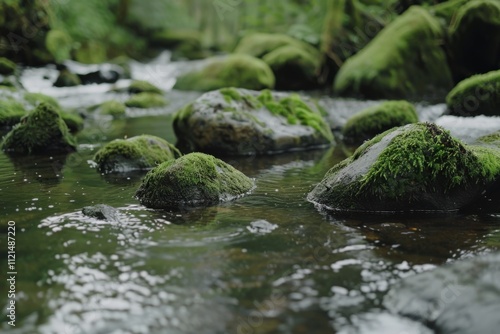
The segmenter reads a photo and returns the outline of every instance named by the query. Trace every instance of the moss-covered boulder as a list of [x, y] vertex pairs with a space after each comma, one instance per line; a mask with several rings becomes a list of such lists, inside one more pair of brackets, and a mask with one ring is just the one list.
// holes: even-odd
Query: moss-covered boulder
[[408, 10], [385, 28], [363, 49], [345, 62], [335, 78], [334, 87], [336, 94], [344, 96], [359, 96], [372, 99], [395, 99], [411, 97], [420, 97], [427, 94], [436, 94], [436, 90], [448, 91], [453, 85], [451, 73], [447, 63], [446, 55], [441, 46], [444, 34], [439, 22], [424, 9], [420, 7], [414, 6]]
[[61, 70], [53, 85], [56, 87], [70, 87], [77, 86], [82, 84], [82, 82], [80, 78], [77, 74], [73, 73], [67, 69], [62, 69], [64, 70]]
[[276, 89], [285, 90], [308, 89], [317, 87], [318, 83], [317, 77], [321, 63], [321, 57], [319, 51], [310, 45], [287, 35], [279, 34], [254, 33], [243, 38], [239, 43], [235, 49], [235, 53], [245, 54], [260, 58], [270, 66], [276, 78]]
[[460, 81], [474, 74], [490, 72], [489, 71], [500, 69], [500, 2], [491, 0], [483, 0], [479, 1], [471, 1], [460, 8], [450, 29], [450, 53], [449, 51], [450, 62], [455, 80]]
[[494, 182], [498, 178], [500, 171], [500, 149], [480, 146], [467, 146], [451, 136], [447, 131], [431, 123], [417, 123], [389, 130], [362, 145], [351, 157], [334, 166], [308, 196], [308, 200], [325, 208], [338, 211], [373, 212], [399, 212], [432, 211], [446, 212], [459, 210], [479, 198]]
[[329, 126], [324, 119], [319, 108], [314, 102], [302, 98], [296, 94], [272, 93], [268, 89], [261, 92], [232, 88], [225, 88], [204, 94], [195, 101], [189, 104], [175, 114], [173, 127], [178, 139], [179, 146], [192, 150], [232, 155], [269, 154], [278, 153], [291, 150], [303, 150], [331, 145], [334, 140]]
[[273, 88], [275, 84], [275, 78], [273, 73], [269, 66], [261, 60], [247, 55], [235, 54], [224, 57], [219, 57], [208, 60], [206, 66], [201, 69], [186, 73], [178, 78], [174, 88], [181, 90], [210, 91], [226, 87], [235, 87], [259, 90], [269, 88]]
[[125, 116], [126, 111], [126, 107], [124, 103], [115, 100], [111, 100], [103, 103], [99, 106], [99, 112], [104, 115], [109, 115], [113, 117], [114, 118], [119, 118]]
[[200, 33], [196, 31], [182, 30], [166, 30], [154, 34], [151, 39], [152, 46], [173, 50], [172, 58], [173, 60], [186, 59], [190, 59], [192, 60], [205, 58], [207, 54], [202, 45]]
[[182, 155], [172, 144], [158, 137], [147, 135], [143, 135], [125, 139], [117, 139], [112, 141], [101, 148], [94, 156], [94, 160], [97, 164], [98, 170], [104, 173], [119, 172], [125, 172], [133, 170], [139, 170], [150, 169], [166, 161], [178, 158]]
[[167, 102], [163, 96], [155, 93], [144, 92], [142, 93], [136, 94], [130, 97], [125, 103], [126, 107], [137, 108], [153, 108], [166, 106]]
[[342, 130], [344, 141], [351, 144], [359, 144], [366, 140], [370, 139], [379, 134], [394, 127], [402, 126], [408, 124], [418, 122], [418, 117], [415, 108], [410, 102], [403, 101], [390, 101], [384, 102], [376, 106], [368, 108], [356, 114], [349, 119]]
[[484, 74], [475, 75], [460, 82], [450, 91], [446, 98], [448, 114], [465, 117], [470, 116], [484, 115], [491, 116], [500, 115], [500, 71], [494, 71]]
[[27, 113], [22, 103], [13, 100], [7, 99], [0, 99], [0, 128], [8, 127], [8, 128], [20, 122], [21, 120]]
[[142, 204], [153, 209], [176, 209], [184, 207], [209, 206], [235, 199], [246, 194], [254, 188], [254, 181], [228, 164], [212, 156], [200, 153], [192, 153], [175, 160], [168, 161], [149, 171], [135, 195]]
[[14, 153], [27, 154], [62, 152], [70, 152], [76, 150], [76, 142], [74, 138], [70, 133], [68, 128], [57, 110], [51, 106], [45, 103], [40, 103], [36, 109], [29, 114], [5, 136], [1, 146], [3, 150]]
[[141, 80], [135, 80], [129, 85], [128, 91], [132, 94], [142, 93], [144, 92], [151, 93], [162, 94], [162, 90], [156, 86], [147, 81]]
[[11, 75], [15, 73], [16, 68], [16, 64], [8, 59], [6, 58], [0, 57], [0, 75]]

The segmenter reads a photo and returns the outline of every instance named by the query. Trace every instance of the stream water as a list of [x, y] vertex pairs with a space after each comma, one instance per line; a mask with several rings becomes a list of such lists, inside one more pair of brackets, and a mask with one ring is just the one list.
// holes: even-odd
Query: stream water
[[[2, 309], [1, 333], [55, 333], [59, 334], [102, 333], [432, 333], [419, 323], [389, 313], [380, 304], [389, 289], [404, 278], [456, 260], [496, 250], [498, 246], [500, 216], [492, 214], [406, 217], [373, 215], [360, 217], [332, 216], [320, 212], [304, 198], [331, 166], [345, 158], [348, 151], [341, 144], [331, 149], [260, 157], [222, 158], [256, 180], [257, 187], [250, 196], [218, 206], [174, 213], [151, 210], [141, 206], [133, 197], [144, 173], [100, 175], [93, 166], [92, 157], [101, 145], [113, 139], [149, 133], [176, 142], [172, 127], [172, 113], [200, 95], [171, 90], [176, 75], [199, 64], [195, 62], [171, 63], [167, 52], [148, 64], [133, 63], [132, 77], [147, 80], [165, 89], [170, 104], [165, 108], [142, 110], [128, 109], [126, 119], [88, 118], [85, 129], [78, 135], [78, 152], [65, 156], [12, 158], [0, 152], [0, 246], [2, 254], [7, 254], [7, 221], [16, 221], [17, 316], [16, 327], [8, 326], [5, 314], [7, 294], [0, 295]], [[65, 108], [83, 108], [111, 99], [126, 99], [127, 94], [112, 92], [115, 86], [107, 84], [53, 89], [51, 82], [57, 73], [53, 68], [25, 69], [21, 79], [27, 90], [57, 97]], [[500, 128], [500, 121], [496, 118], [465, 120], [440, 116], [445, 106], [418, 104], [421, 120], [435, 120], [466, 141]], [[330, 120], [340, 125], [348, 116], [373, 102], [335, 99], [319, 94], [319, 99], [331, 112]], [[106, 204], [119, 208], [119, 222], [105, 222], [81, 215], [82, 206]], [[7, 267], [6, 257], [2, 256], [0, 266], [3, 278]], [[0, 291], [7, 291], [6, 279], [0, 279]], [[117, 85], [126, 87], [129, 81], [121, 80]]]

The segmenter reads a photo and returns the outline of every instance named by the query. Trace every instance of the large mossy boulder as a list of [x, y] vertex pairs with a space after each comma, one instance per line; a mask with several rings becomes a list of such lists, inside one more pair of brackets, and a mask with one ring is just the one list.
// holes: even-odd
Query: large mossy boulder
[[302, 150], [320, 147], [333, 144], [334, 139], [329, 126], [324, 119], [318, 106], [310, 100], [305, 100], [296, 94], [272, 93], [268, 89], [261, 92], [232, 88], [225, 88], [215, 91], [206, 93], [176, 113], [173, 126], [178, 139], [179, 146], [192, 150], [222, 154], [235, 155], [270, 154], [293, 150]]
[[36, 109], [29, 114], [5, 136], [1, 145], [2, 149], [8, 152], [23, 154], [53, 153], [60, 152], [62, 153], [76, 150], [76, 142], [73, 136], [71, 135], [67, 126], [56, 109], [50, 105], [45, 103], [40, 103]]
[[475, 116], [479, 115], [496, 116], [500, 115], [500, 70], [490, 72], [485, 74], [481, 74], [470, 77], [458, 83], [449, 93], [446, 98], [447, 107], [448, 109], [447, 113], [456, 116]]
[[321, 64], [321, 56], [318, 50], [309, 44], [286, 35], [279, 34], [254, 33], [243, 38], [236, 47], [234, 52], [240, 54], [245, 54], [260, 58], [269, 65], [273, 72], [276, 79], [276, 89], [283, 90], [288, 90], [309, 89], [317, 87], [318, 83], [317, 77]]
[[474, 74], [485, 73], [494, 70], [500, 69], [500, 2], [494, 0], [470, 1], [459, 9], [450, 29], [450, 64], [456, 81], [462, 80]]
[[209, 206], [235, 199], [246, 194], [254, 188], [254, 181], [228, 164], [212, 156], [200, 153], [192, 153], [175, 160], [168, 161], [149, 171], [135, 195], [142, 204], [153, 209], [176, 209], [184, 207]]
[[351, 144], [359, 144], [366, 140], [370, 139], [383, 132], [392, 128], [418, 122], [418, 116], [414, 106], [409, 102], [401, 100], [402, 101], [387, 101], [373, 107], [368, 108], [356, 114], [348, 120], [342, 130], [344, 141]]
[[474, 201], [494, 183], [500, 172], [500, 150], [496, 148], [477, 146], [467, 146], [451, 136], [448, 132], [434, 124], [428, 123], [417, 123], [389, 130], [362, 145], [351, 157], [334, 166], [308, 196], [309, 200], [327, 209], [339, 211], [370, 212], [403, 212], [428, 211], [448, 212], [460, 210]]
[[143, 170], [150, 169], [164, 162], [178, 158], [182, 155], [174, 146], [165, 140], [158, 137], [147, 135], [142, 135], [126, 139], [117, 139], [110, 142], [101, 148], [94, 156], [94, 160], [97, 164], [98, 170], [104, 173], [121, 172], [125, 172], [135, 170]]
[[372, 99], [396, 99], [412, 97], [419, 97], [429, 94], [435, 95], [437, 90], [448, 91], [453, 85], [451, 73], [447, 63], [446, 55], [441, 46], [444, 34], [439, 22], [424, 9], [415, 5], [386, 27], [363, 49], [345, 62], [335, 78], [334, 87], [336, 94], [343, 96], [354, 96]]
[[208, 60], [208, 63], [200, 70], [195, 70], [182, 75], [178, 78], [174, 88], [181, 90], [209, 91], [227, 87], [235, 87], [258, 90], [269, 88], [274, 88], [275, 82], [275, 78], [273, 72], [267, 64], [261, 60], [251, 56], [240, 54], [234, 54], [226, 57], [219, 57]]

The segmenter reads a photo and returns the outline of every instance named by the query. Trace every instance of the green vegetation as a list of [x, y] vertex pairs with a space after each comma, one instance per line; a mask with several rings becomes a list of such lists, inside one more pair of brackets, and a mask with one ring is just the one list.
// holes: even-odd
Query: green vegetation
[[209, 206], [239, 197], [249, 192], [254, 186], [255, 182], [228, 164], [210, 155], [199, 153], [192, 153], [175, 160], [168, 161], [149, 171], [135, 195], [143, 205], [157, 209], [175, 209], [186, 206]]
[[126, 107], [137, 108], [149, 108], [162, 107], [168, 104], [162, 95], [153, 93], [144, 92], [142, 93], [136, 94], [130, 97], [125, 103]]
[[84, 126], [84, 121], [82, 117], [78, 114], [73, 112], [67, 112], [61, 111], [63, 112], [59, 112], [62, 119], [64, 121], [71, 133], [76, 133], [82, 130]]
[[147, 81], [139, 80], [134, 80], [130, 85], [128, 89], [128, 91], [132, 94], [142, 93], [144, 92], [151, 93], [162, 94], [162, 90]]
[[62, 69], [64, 70], [61, 70], [54, 84], [55, 87], [70, 87], [77, 86], [81, 84], [81, 79], [75, 74], [66, 69]]
[[40, 103], [36, 109], [23, 118], [22, 122], [13, 128], [4, 138], [1, 146], [3, 150], [10, 152], [26, 154], [52, 152], [68, 152], [76, 150], [76, 144], [75, 140], [69, 132], [68, 128], [56, 109], [45, 103]]
[[23, 105], [16, 101], [8, 99], [0, 99], [0, 127], [7, 126], [12, 126], [20, 122], [21, 119], [26, 115], [26, 111]]
[[345, 141], [349, 143], [358, 144], [394, 127], [401, 126], [412, 123], [418, 122], [418, 117], [415, 109], [413, 105], [406, 101], [388, 101], [362, 111], [349, 119], [342, 130]]
[[11, 75], [15, 73], [16, 68], [16, 64], [8, 59], [0, 57], [0, 75]]
[[236, 54], [225, 57], [212, 59], [208, 65], [199, 71], [193, 71], [179, 77], [174, 87], [175, 89], [184, 90], [208, 91], [228, 87], [234, 87], [258, 90], [274, 87], [275, 81], [274, 75], [268, 65], [261, 60], [247, 55], [239, 54]]
[[56, 62], [60, 63], [63, 61], [71, 58], [71, 54], [72, 46], [73, 42], [71, 38], [66, 32], [59, 30], [50, 30], [47, 34], [45, 44], [47, 49], [53, 57]]
[[98, 166], [99, 171], [107, 173], [110, 172], [117, 172], [136, 169], [150, 169], [166, 161], [178, 158], [181, 154], [174, 145], [158, 137], [147, 135], [143, 135], [130, 138], [125, 140], [121, 139], [114, 140], [104, 146], [95, 154], [94, 159]]
[[122, 117], [125, 115], [126, 107], [123, 103], [115, 100], [110, 100], [112, 101], [107, 101], [101, 104], [100, 107], [100, 112], [104, 115], [110, 115], [116, 118]]
[[466, 79], [457, 84], [449, 93], [446, 98], [449, 113], [453, 115], [462, 116], [488, 115], [489, 116], [500, 115], [500, 71], [493, 71], [488, 73], [473, 76]]

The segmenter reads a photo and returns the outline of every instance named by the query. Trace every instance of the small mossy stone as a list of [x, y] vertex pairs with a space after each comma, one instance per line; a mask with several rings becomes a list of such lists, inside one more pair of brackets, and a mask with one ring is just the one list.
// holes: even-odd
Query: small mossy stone
[[66, 69], [64, 69], [60, 71], [59, 75], [54, 83], [55, 88], [56, 87], [71, 87], [81, 85], [81, 80], [78, 75], [73, 73]]
[[125, 103], [126, 107], [137, 108], [149, 108], [162, 107], [168, 104], [165, 99], [162, 95], [154, 93], [143, 92], [143, 93], [136, 94], [130, 97]]
[[209, 91], [227, 87], [234, 87], [258, 90], [268, 88], [273, 88], [275, 84], [275, 78], [273, 73], [269, 66], [261, 60], [247, 55], [236, 54], [225, 57], [212, 58], [204, 68], [182, 75], [178, 78], [174, 88], [181, 90]]
[[178, 159], [166, 162], [148, 172], [136, 194], [141, 204], [154, 209], [178, 209], [184, 207], [209, 206], [235, 199], [244, 195], [253, 189], [254, 185], [253, 180], [249, 178], [228, 164], [210, 155], [199, 153], [191, 153]]
[[129, 93], [134, 94], [146, 92], [151, 93], [162, 94], [162, 90], [147, 81], [141, 80], [134, 80], [130, 85], [128, 89]]
[[335, 79], [334, 86], [335, 93], [342, 96], [353, 96], [371, 99], [398, 99], [412, 97], [421, 97], [427, 94], [435, 95], [449, 90], [453, 84], [451, 72], [448, 65], [445, 53], [440, 45], [444, 37], [444, 32], [439, 22], [424, 9], [417, 6], [413, 6], [386, 27], [364, 48], [346, 61], [340, 69]]
[[117, 139], [112, 141], [101, 148], [94, 156], [94, 160], [97, 164], [98, 170], [105, 173], [116, 172], [124, 172], [134, 170], [143, 170], [150, 169], [164, 162], [180, 157], [181, 153], [171, 144], [165, 140], [158, 137], [147, 135], [142, 135], [126, 139]]
[[460, 82], [450, 91], [446, 98], [448, 113], [452, 115], [465, 117], [470, 116], [484, 115], [489, 116], [496, 116], [500, 115], [500, 71], [494, 71], [484, 74], [475, 75]]
[[58, 64], [66, 60], [71, 58], [71, 51], [73, 46], [73, 42], [71, 38], [65, 31], [55, 29], [49, 31], [46, 36], [45, 43], [46, 48]]
[[111, 100], [105, 102], [100, 105], [99, 109], [101, 114], [113, 116], [115, 118], [117, 118], [125, 116], [126, 108], [125, 104], [121, 102], [115, 100]]
[[291, 46], [303, 50], [309, 54], [314, 55], [319, 53], [313, 46], [287, 35], [281, 34], [258, 33], [254, 33], [246, 36], [239, 42], [234, 51], [234, 53], [240, 54], [244, 54], [259, 58], [263, 58], [267, 54], [285, 46]]
[[112, 222], [118, 222], [118, 210], [108, 205], [103, 204], [99, 204], [94, 206], [87, 206], [82, 209], [82, 213], [86, 216], [100, 220]]
[[22, 104], [16, 101], [7, 99], [0, 99], [0, 127], [9, 127], [14, 125], [20, 122], [22, 118], [26, 115], [27, 112]]
[[70, 152], [76, 150], [76, 142], [73, 136], [71, 135], [67, 126], [56, 109], [45, 103], [40, 103], [36, 109], [23, 118], [19, 124], [17, 125], [5, 136], [1, 146], [3, 150], [10, 152], [22, 154], [28, 154], [56, 152]]
[[84, 120], [79, 114], [72, 112], [66, 112], [62, 111], [64, 112], [60, 112], [61, 117], [67, 126], [71, 133], [76, 133], [80, 131], [84, 128]]
[[375, 106], [364, 110], [350, 118], [347, 122], [342, 130], [344, 141], [350, 144], [359, 144], [366, 140], [370, 139], [379, 134], [394, 127], [397, 127], [412, 123], [418, 122], [418, 116], [414, 107], [410, 102], [403, 101], [387, 101]]
[[353, 156], [334, 166], [308, 196], [309, 200], [326, 208], [338, 211], [385, 212], [438, 211], [442, 212], [457, 211], [473, 202], [491, 186], [500, 174], [500, 149], [479, 146], [467, 146], [451, 136], [448, 132], [432, 123], [417, 123], [389, 130], [362, 145]]
[[0, 74], [3, 75], [11, 75], [15, 73], [16, 68], [16, 64], [8, 59], [6, 58], [0, 57]]

